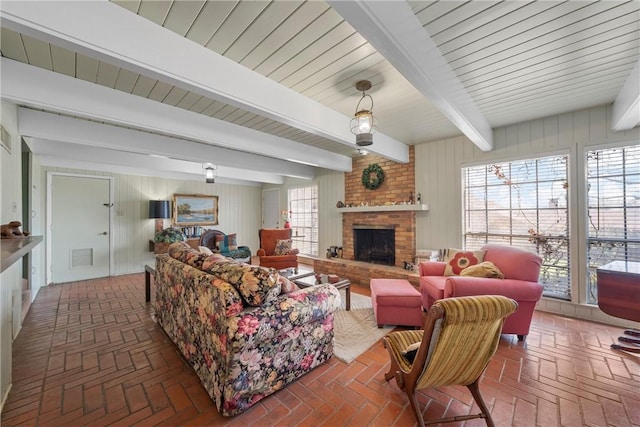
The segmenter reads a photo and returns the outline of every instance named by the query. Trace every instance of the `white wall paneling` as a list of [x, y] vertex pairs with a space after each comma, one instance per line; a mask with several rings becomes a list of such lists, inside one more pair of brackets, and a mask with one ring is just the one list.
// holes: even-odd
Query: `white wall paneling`
[[[19, 332], [21, 325], [21, 311], [22, 260], [20, 260], [0, 274], [0, 406], [3, 405], [11, 386], [12, 352], [12, 340]], [[0, 147], [1, 178], [0, 195], [0, 223], [4, 224], [16, 220], [22, 220], [21, 162], [21, 150], [20, 139], [17, 129], [17, 107], [13, 104], [2, 101], [1, 106], [1, 124], [11, 136], [11, 153]]]
[[[154, 233], [154, 221], [148, 218], [148, 201], [152, 199], [171, 200], [174, 193], [183, 194], [203, 194], [219, 196], [219, 225], [210, 227], [221, 230], [226, 233], [236, 233], [239, 244], [249, 246], [254, 254], [258, 248], [258, 240], [256, 231], [259, 227], [261, 214], [260, 201], [260, 187], [254, 186], [219, 184], [206, 184], [203, 177], [202, 182], [177, 180], [144, 176], [117, 174], [72, 169], [44, 167], [47, 172], [70, 173], [89, 175], [114, 176], [114, 229], [112, 230], [114, 245], [113, 251], [115, 264], [113, 274], [118, 275], [142, 272], [145, 264], [154, 262], [154, 253], [148, 251], [148, 244]], [[165, 227], [169, 227], [171, 219], [164, 221]]]
[[545, 299], [540, 302], [539, 308], [564, 314], [575, 314], [592, 320], [612, 322], [612, 318], [603, 314], [595, 307], [578, 305], [585, 302], [584, 287], [587, 269], [584, 250], [586, 243], [586, 199], [583, 161], [585, 152], [592, 148], [638, 144], [640, 140], [640, 127], [616, 133], [611, 130], [611, 105], [594, 108], [494, 129], [494, 150], [485, 154], [464, 137], [450, 138], [417, 145], [415, 150], [416, 164], [416, 191], [422, 192], [423, 200], [430, 208], [429, 212], [417, 213], [417, 248], [461, 247], [462, 241], [462, 186], [460, 173], [462, 166], [537, 157], [563, 152], [569, 154], [570, 204], [571, 267], [572, 295], [573, 300], [569, 303]]

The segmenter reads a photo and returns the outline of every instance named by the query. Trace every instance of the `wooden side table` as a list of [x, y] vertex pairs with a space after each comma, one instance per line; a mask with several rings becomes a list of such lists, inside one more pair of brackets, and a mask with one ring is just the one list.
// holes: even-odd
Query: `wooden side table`
[[154, 266], [147, 264], [149, 265], [145, 265], [145, 300], [146, 302], [150, 302], [150, 295], [151, 275], [155, 275], [155, 270]]

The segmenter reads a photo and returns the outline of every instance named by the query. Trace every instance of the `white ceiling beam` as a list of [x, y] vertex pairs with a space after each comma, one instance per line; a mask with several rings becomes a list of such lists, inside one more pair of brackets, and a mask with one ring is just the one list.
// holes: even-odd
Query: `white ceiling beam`
[[640, 59], [635, 65], [630, 74], [625, 81], [613, 104], [612, 113], [612, 131], [619, 131], [628, 130], [640, 124]]
[[[175, 107], [39, 68], [5, 58], [0, 58], [0, 66], [2, 70], [0, 77], [0, 93], [2, 97], [19, 104], [144, 130], [151, 132], [155, 132], [226, 148], [281, 159], [289, 159], [293, 161], [339, 171], [351, 171], [351, 158], [233, 124]], [[285, 167], [281, 172], [286, 173]]]
[[[237, 107], [355, 148], [355, 138], [350, 131], [350, 118], [222, 56], [217, 53], [108, 1], [92, 2], [29, 1], [25, 2], [0, 2], [2, 26], [144, 75], [149, 76], [201, 95], [213, 98]], [[380, 133], [370, 150], [392, 160], [405, 163], [409, 161], [408, 146], [390, 137]]]
[[310, 179], [314, 177], [315, 172], [312, 167], [248, 153], [241, 152], [191, 141], [84, 120], [45, 112], [37, 111], [20, 107], [18, 111], [18, 130], [21, 136], [67, 142], [119, 151], [121, 157], [127, 153], [144, 155], [147, 159], [151, 159], [150, 154], [201, 164], [206, 162], [218, 165], [225, 165], [238, 176], [248, 174], [252, 171], [261, 172], [265, 182], [283, 182], [281, 175]]
[[354, 1], [328, 0], [329, 4], [418, 90], [436, 106], [448, 119], [482, 151], [489, 151], [493, 149], [493, 131], [489, 123], [477, 107], [432, 39], [426, 32], [408, 4], [403, 1]]
[[[27, 138], [32, 151], [41, 157], [42, 161], [46, 166], [69, 167], [70, 161], [77, 167], [94, 170], [97, 165], [101, 165], [99, 170], [125, 173], [135, 175], [169, 177], [176, 179], [187, 179], [197, 181], [204, 181], [204, 171], [201, 163], [197, 163], [173, 159], [157, 158], [142, 154], [120, 152], [108, 149], [59, 141], [36, 138]], [[252, 171], [242, 171], [222, 165], [216, 165], [216, 183], [223, 183], [249, 185], [259, 185], [266, 182], [277, 184], [281, 184], [285, 181], [281, 176]]]

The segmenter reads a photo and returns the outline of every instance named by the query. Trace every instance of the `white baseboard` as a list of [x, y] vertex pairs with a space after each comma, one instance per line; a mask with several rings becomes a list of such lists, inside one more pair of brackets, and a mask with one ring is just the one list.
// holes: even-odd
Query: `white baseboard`
[[640, 323], [624, 319], [614, 317], [602, 312], [599, 307], [592, 305], [586, 305], [572, 303], [572, 302], [543, 297], [536, 306], [536, 310], [562, 315], [569, 317], [592, 321], [627, 328], [631, 327], [640, 328]]

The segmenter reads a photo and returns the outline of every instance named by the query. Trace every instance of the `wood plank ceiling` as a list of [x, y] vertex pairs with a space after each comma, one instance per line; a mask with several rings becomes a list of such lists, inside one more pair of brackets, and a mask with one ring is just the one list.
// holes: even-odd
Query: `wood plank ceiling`
[[[409, 6], [491, 127], [495, 127], [605, 104], [612, 103], [640, 57], [640, 1], [530, 1], [408, 1]], [[352, 116], [360, 95], [353, 85], [360, 79], [371, 80], [379, 131], [405, 144], [416, 144], [460, 134], [459, 130], [359, 33], [325, 1], [203, 1], [111, 0], [117, 5], [347, 116]], [[7, 28], [2, 25], [0, 51], [3, 57], [196, 113], [342, 155], [352, 156], [355, 148], [336, 141], [166, 82]], [[73, 8], [73, 1], [63, 6]]]

